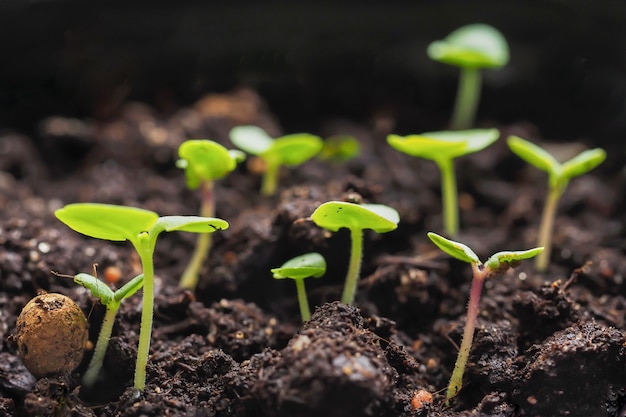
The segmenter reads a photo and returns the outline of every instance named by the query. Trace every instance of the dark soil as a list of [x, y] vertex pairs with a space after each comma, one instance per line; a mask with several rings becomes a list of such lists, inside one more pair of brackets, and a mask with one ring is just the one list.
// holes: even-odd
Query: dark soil
[[[444, 407], [443, 396], [460, 343], [470, 282], [470, 267], [444, 255], [425, 237], [428, 231], [441, 232], [439, 174], [434, 164], [398, 153], [386, 144], [384, 127], [373, 129], [338, 120], [320, 127], [319, 134], [351, 133], [361, 141], [362, 154], [342, 166], [314, 159], [299, 168], [283, 170], [280, 196], [265, 199], [258, 194], [259, 178], [249, 161], [217, 184], [217, 215], [230, 222], [230, 229], [214, 234], [214, 245], [195, 294], [178, 288], [177, 281], [190, 256], [196, 236], [184, 233], [164, 234], [157, 245], [155, 321], [145, 393], [137, 394], [132, 387], [142, 296], [134, 295], [121, 306], [100, 379], [92, 390], [79, 383], [92, 352], [73, 373], [34, 379], [21, 363], [13, 336], [20, 309], [40, 291], [64, 293], [76, 301], [90, 319], [90, 338], [94, 343], [105, 309], [83, 288], [51, 272], [71, 275], [117, 265], [128, 279], [141, 270], [131, 245], [90, 239], [72, 231], [54, 218], [53, 211], [67, 203], [83, 201], [131, 205], [153, 210], [163, 215], [196, 213], [199, 196], [185, 188], [184, 175], [175, 165], [177, 147], [184, 139], [207, 137], [229, 146], [227, 131], [236, 124], [257, 124], [278, 135], [282, 130], [255, 91], [242, 90], [208, 97], [192, 106], [164, 115], [143, 104], [128, 103], [118, 117], [105, 122], [49, 117], [36, 138], [5, 131], [0, 137], [0, 337], [0, 415], [17, 416], [434, 416], [623, 416], [626, 412], [626, 273], [622, 151], [616, 144], [605, 163], [589, 174], [572, 181], [559, 206], [550, 271], [539, 275], [530, 261], [485, 284], [478, 324], [462, 389], [453, 408]], [[547, 178], [515, 157], [502, 139], [488, 149], [457, 161], [462, 230], [457, 239], [469, 245], [484, 259], [496, 251], [534, 247]], [[302, 219], [324, 201], [348, 198], [356, 193], [366, 202], [385, 203], [399, 210], [401, 221], [398, 230], [382, 235], [366, 234], [362, 275], [354, 308], [338, 303], [347, 266], [349, 237], [346, 231], [331, 234]], [[324, 278], [307, 283], [310, 302], [316, 309], [311, 321], [301, 326], [293, 283], [273, 280], [269, 271], [291, 257], [314, 250], [326, 256], [329, 270]], [[541, 140], [532, 124], [498, 126], [504, 139], [510, 134]], [[591, 143], [561, 145], [553, 151], [566, 157]]]

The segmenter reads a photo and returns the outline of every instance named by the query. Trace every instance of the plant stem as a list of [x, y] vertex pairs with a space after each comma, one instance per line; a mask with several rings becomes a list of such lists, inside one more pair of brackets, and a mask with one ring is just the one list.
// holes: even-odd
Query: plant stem
[[140, 391], [144, 391], [146, 378], [146, 370], [148, 359], [150, 346], [153, 317], [154, 299], [154, 269], [152, 256], [154, 251], [155, 241], [153, 237], [149, 236], [145, 233], [146, 236], [141, 235], [140, 238], [144, 244], [137, 248], [141, 260], [144, 277], [143, 300], [140, 329], [137, 357], [134, 380], [134, 388]]
[[94, 351], [94, 353], [89, 364], [88, 368], [83, 377], [83, 384], [87, 387], [93, 386], [103, 365], [103, 361], [108, 347], [116, 315], [121, 303], [113, 301], [106, 306], [106, 310]]
[[563, 188], [556, 186], [549, 189], [544, 205], [539, 233], [538, 246], [544, 247], [544, 250], [537, 256], [535, 264], [537, 270], [541, 272], [545, 271], [549, 265], [551, 251], [553, 226], [559, 200]]
[[275, 194], [278, 186], [279, 175], [281, 164], [275, 161], [268, 160], [270, 161], [266, 161], [266, 169], [263, 175], [262, 179], [261, 194], [264, 196], [271, 196]]
[[[183, 288], [188, 289], [192, 291], [196, 288], [200, 271], [204, 262], [207, 257], [211, 247], [211, 239], [212, 235], [209, 233], [203, 233], [198, 235], [193, 255], [182, 276], [179, 285]], [[202, 201], [200, 211], [200, 216], [205, 217], [214, 217], [215, 213], [215, 202], [213, 190], [213, 181], [203, 181], [201, 188]]]
[[436, 161], [441, 172], [442, 182], [443, 216], [444, 227], [446, 231], [450, 236], [454, 236], [458, 233], [459, 225], [459, 216], [457, 194], [457, 186], [453, 159], [442, 159]]
[[350, 261], [345, 283], [341, 301], [345, 304], [351, 305], [354, 301], [357, 284], [360, 273], [362, 256], [363, 242], [363, 229], [357, 228], [351, 228], [351, 250]]
[[480, 92], [482, 80], [480, 69], [476, 68], [461, 68], [456, 100], [451, 123], [452, 130], [461, 130], [471, 128], [474, 122], [480, 96]]
[[305, 322], [310, 320], [311, 315], [305, 288], [304, 279], [295, 279], [296, 286], [297, 290], [297, 294], [302, 321]]
[[472, 264], [472, 268], [474, 272], [469, 300], [465, 326], [462, 341], [452, 375], [447, 389], [446, 398], [446, 406], [450, 405], [450, 400], [458, 394], [462, 387], [463, 377], [465, 367], [468, 360], [469, 354], [473, 339], [478, 313], [478, 309], [481, 292], [486, 273], [483, 265]]

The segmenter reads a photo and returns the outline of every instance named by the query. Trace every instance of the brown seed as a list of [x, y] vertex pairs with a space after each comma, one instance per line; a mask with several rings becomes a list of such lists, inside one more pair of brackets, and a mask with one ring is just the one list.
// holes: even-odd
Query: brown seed
[[54, 293], [40, 294], [27, 303], [18, 317], [16, 325], [16, 340], [19, 354], [26, 368], [37, 378], [71, 371], [79, 365], [82, 359], [87, 340], [87, 321], [82, 311], [74, 301], [63, 295]]

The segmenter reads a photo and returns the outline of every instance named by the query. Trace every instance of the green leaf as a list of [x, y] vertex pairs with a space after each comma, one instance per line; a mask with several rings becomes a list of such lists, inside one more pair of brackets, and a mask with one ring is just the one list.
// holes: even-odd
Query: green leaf
[[301, 164], [319, 153], [324, 143], [320, 137], [305, 133], [287, 135], [276, 139], [273, 145], [262, 154], [263, 157], [275, 157], [284, 164], [290, 166], [296, 166]]
[[504, 263], [509, 264], [518, 262], [522, 260], [529, 259], [534, 257], [541, 253], [544, 249], [544, 247], [539, 247], [531, 249], [522, 251], [503, 251], [492, 255], [484, 264], [491, 269], [496, 270]]
[[360, 151], [360, 145], [358, 141], [355, 137], [342, 135], [330, 136], [324, 140], [323, 146], [318, 158], [339, 163], [347, 161], [357, 156]]
[[184, 165], [187, 181], [187, 186], [191, 189], [196, 189], [204, 181], [212, 181], [223, 177], [236, 168], [237, 162], [226, 148], [216, 142], [208, 140], [187, 140], [181, 144], [178, 150], [179, 157], [186, 162]]
[[562, 165], [563, 172], [563, 176], [569, 179], [586, 173], [602, 163], [606, 158], [606, 152], [602, 149], [596, 148], [591, 150], [587, 150], [579, 154]]
[[388, 206], [377, 204], [357, 204], [339, 201], [333, 201], [324, 203], [317, 208], [312, 215], [311, 218], [318, 226], [335, 232], [341, 228], [356, 229], [371, 229], [378, 233], [385, 233], [396, 229], [399, 221], [399, 215], [396, 210]]
[[114, 241], [134, 240], [141, 233], [150, 230], [155, 224], [159, 218], [158, 213], [138, 208], [114, 205], [93, 203], [76, 203], [67, 205], [55, 211], [55, 216], [73, 230], [91, 237]]
[[260, 155], [267, 151], [272, 145], [274, 141], [264, 130], [256, 126], [238, 126], [230, 130], [230, 139], [233, 144], [242, 150], [250, 154], [256, 155]]
[[532, 143], [517, 136], [508, 136], [507, 143], [512, 152], [525, 161], [539, 169], [544, 171], [553, 176], [559, 177], [561, 172], [561, 164], [549, 153], [540, 147]]
[[428, 46], [427, 53], [430, 58], [436, 61], [461, 67], [476, 68], [498, 68], [507, 64], [509, 60], [509, 49], [507, 41], [501, 33], [491, 26], [484, 24], [471, 24], [455, 30], [442, 40], [433, 42]]
[[494, 142], [499, 138], [499, 131], [496, 129], [471, 129], [460, 131], [448, 131], [428, 132], [417, 135], [412, 135], [405, 137], [390, 134], [387, 138], [388, 143], [397, 150], [415, 157], [420, 157], [432, 160], [452, 159], [464, 155], [476, 152], [485, 148]]
[[444, 252], [453, 257], [464, 262], [472, 264], [481, 264], [480, 260], [476, 254], [467, 246], [461, 243], [450, 240], [432, 232], [428, 232], [428, 236], [435, 245]]
[[326, 271], [326, 262], [324, 258], [321, 254], [314, 252], [295, 257], [288, 261], [278, 268], [271, 269], [274, 279], [281, 279], [287, 278], [298, 279], [303, 279], [309, 277], [313, 277], [318, 278], [324, 275]]
[[195, 233], [211, 233], [213, 232], [227, 229], [229, 225], [226, 221], [218, 218], [191, 216], [164, 216], [158, 219], [158, 224], [155, 229], [159, 228], [168, 232], [175, 231], [183, 231]]

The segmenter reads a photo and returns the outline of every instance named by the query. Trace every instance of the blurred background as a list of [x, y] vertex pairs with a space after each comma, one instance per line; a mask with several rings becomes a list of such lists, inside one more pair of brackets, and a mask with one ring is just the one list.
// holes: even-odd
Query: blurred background
[[35, 132], [38, 121], [50, 115], [106, 120], [116, 116], [125, 102], [142, 100], [166, 115], [196, 101], [207, 94], [249, 88], [260, 94], [286, 131], [313, 130], [323, 122], [337, 117], [365, 124], [378, 117], [392, 117], [399, 134], [444, 128], [449, 118], [455, 96], [458, 69], [428, 60], [425, 51], [428, 44], [465, 24], [481, 22], [493, 25], [505, 35], [511, 47], [511, 61], [505, 69], [486, 72], [478, 118], [480, 124], [533, 123], [545, 138], [558, 141], [581, 140], [601, 144], [626, 138], [626, 5], [623, 1], [501, 0], [379, 1], [241, 1], [228, 3], [183, 1], [121, 1], [1, 0], [0, 5], [0, 128], [18, 129], [27, 133]]

